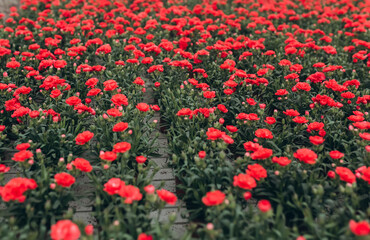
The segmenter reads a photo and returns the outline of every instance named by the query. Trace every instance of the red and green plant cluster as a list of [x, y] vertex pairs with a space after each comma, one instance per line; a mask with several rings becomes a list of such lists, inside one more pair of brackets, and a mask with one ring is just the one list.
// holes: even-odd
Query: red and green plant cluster
[[[0, 193], [2, 205], [0, 212], [0, 233], [3, 239], [173, 239], [169, 228], [175, 219], [163, 223], [151, 218], [151, 212], [162, 209], [166, 203], [175, 204], [178, 197], [164, 189], [156, 189], [150, 184], [158, 167], [149, 159], [157, 153], [155, 133], [157, 123], [150, 120], [157, 110], [162, 114], [161, 129], [167, 133], [171, 165], [174, 169], [177, 181], [177, 196], [184, 201], [189, 213], [189, 227], [186, 238], [215, 239], [365, 239], [370, 238], [370, 115], [370, 7], [368, 1], [342, 0], [261, 1], [251, 0], [170, 0], [97, 1], [77, 0], [23, 0], [20, 9], [13, 8], [0, 27], [0, 155]], [[71, 220], [75, 210], [70, 203], [83, 197], [91, 199], [96, 227]], [[145, 104], [144, 95], [149, 84], [148, 78], [153, 82], [157, 105]], [[88, 185], [78, 179], [88, 179]]]

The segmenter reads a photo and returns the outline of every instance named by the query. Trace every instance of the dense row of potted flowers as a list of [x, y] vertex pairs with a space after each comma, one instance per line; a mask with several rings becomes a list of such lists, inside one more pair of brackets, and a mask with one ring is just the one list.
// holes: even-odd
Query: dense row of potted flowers
[[[165, 189], [155, 189], [151, 182], [158, 168], [149, 158], [156, 154], [157, 147], [155, 131], [157, 123], [151, 120], [155, 112], [160, 110], [159, 106], [146, 104], [143, 97], [148, 83], [141, 78], [143, 69], [150, 63], [138, 46], [131, 45], [142, 41], [135, 34], [111, 36], [108, 32], [113, 31], [115, 25], [106, 18], [120, 8], [112, 3], [24, 1], [19, 10], [12, 7], [9, 18], [5, 19], [0, 31], [1, 71], [0, 91], [1, 107], [0, 121], [1, 173], [1, 239], [135, 239], [170, 238], [169, 226], [174, 222], [173, 217], [164, 223], [152, 218], [152, 211], [160, 210], [167, 204], [175, 204], [178, 197]], [[76, 208], [71, 206], [72, 201], [78, 201], [82, 198], [90, 199], [95, 226], [72, 220]], [[82, 14], [84, 19], [75, 20]], [[95, 29], [94, 20], [99, 28]]]
[[[169, 35], [171, 31], [178, 36], [173, 49], [161, 62], [162, 70], [150, 74], [157, 83], [157, 94], [168, 136], [173, 165], [178, 181], [178, 194], [185, 200], [192, 220], [198, 224], [197, 235], [207, 239], [347, 239], [369, 236], [369, 165], [370, 161], [369, 130], [369, 46], [368, 15], [361, 15], [370, 9], [363, 3], [333, 2], [325, 4], [313, 1], [256, 3], [252, 1], [235, 1], [227, 3], [217, 2], [194, 6], [192, 13], [197, 17], [176, 19], [172, 25], [163, 27]], [[186, 8], [183, 14], [189, 16]]]
[[[94, 1], [24, 0], [19, 9], [13, 8], [0, 27], [0, 100], [0, 154], [1, 237], [5, 239], [172, 239], [169, 228], [175, 219], [163, 223], [149, 217], [151, 212], [177, 202], [177, 196], [164, 189], [155, 189], [151, 182], [158, 167], [149, 159], [156, 154], [155, 130], [158, 123], [150, 121], [155, 111], [161, 111], [161, 129], [167, 133], [171, 164], [177, 177], [177, 195], [183, 199], [189, 212], [189, 234], [202, 239], [349, 239], [369, 237], [370, 127], [368, 111], [370, 106], [369, 53], [369, 8], [364, 2], [336, 1], [185, 1]], [[97, 221], [94, 227], [72, 219], [75, 209], [70, 207], [71, 201], [89, 197], [92, 203], [92, 214]], [[147, 77], [153, 81], [157, 105], [144, 104], [144, 94], [148, 85]], [[89, 179], [87, 183], [78, 180]]]

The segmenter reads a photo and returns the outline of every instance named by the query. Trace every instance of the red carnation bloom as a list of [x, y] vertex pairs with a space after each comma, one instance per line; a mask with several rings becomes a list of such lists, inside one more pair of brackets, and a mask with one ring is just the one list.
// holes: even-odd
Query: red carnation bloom
[[146, 162], [147, 158], [143, 156], [137, 156], [136, 159], [137, 163], [142, 164]]
[[109, 195], [113, 195], [118, 193], [118, 191], [122, 188], [120, 187], [125, 185], [125, 182], [118, 178], [111, 178], [108, 182], [104, 184], [104, 188], [103, 190], [107, 192]]
[[76, 144], [79, 145], [83, 145], [90, 141], [94, 135], [95, 134], [89, 131], [85, 131], [77, 135], [76, 139], [74, 140], [76, 140]]
[[250, 141], [248, 142], [247, 142], [243, 144], [244, 148], [248, 153], [250, 151], [254, 152], [263, 147], [257, 143]]
[[290, 164], [291, 162], [291, 160], [286, 157], [273, 157], [272, 160], [272, 162], [279, 164], [281, 166], [286, 166]]
[[208, 99], [211, 99], [216, 97], [216, 95], [215, 91], [205, 91], [204, 93], [203, 91], [203, 96]]
[[255, 132], [255, 136], [259, 138], [272, 139], [273, 137], [273, 136], [270, 130], [266, 129], [257, 129]]
[[238, 130], [238, 128], [234, 126], [230, 125], [227, 125], [226, 127], [229, 132], [237, 132]]
[[147, 112], [150, 108], [148, 104], [144, 103], [139, 103], [139, 105], [138, 103], [136, 107], [139, 111], [143, 112]]
[[166, 202], [171, 205], [175, 205], [177, 200], [177, 199], [176, 195], [172, 193], [167, 190], [163, 189], [159, 190], [156, 191], [160, 199]]
[[206, 131], [206, 135], [209, 137], [206, 139], [211, 140], [216, 140], [222, 138], [223, 135], [225, 135], [225, 132], [223, 132], [217, 129], [213, 128], [209, 128], [207, 132]]
[[69, 187], [75, 182], [75, 178], [71, 175], [67, 173], [63, 172], [61, 173], [55, 174], [54, 178], [57, 184], [63, 187]]
[[329, 154], [332, 159], [339, 159], [345, 156], [344, 155], [344, 154], [340, 152], [335, 150], [336, 151], [331, 151]]
[[104, 91], [112, 91], [116, 89], [117, 87], [118, 89], [118, 85], [116, 81], [111, 79], [112, 80], [108, 80], [103, 83], [104, 87]]
[[310, 136], [309, 139], [311, 143], [315, 145], [319, 145], [323, 143], [324, 142], [324, 138], [323, 138], [319, 136]]
[[293, 109], [289, 109], [285, 111], [283, 111], [284, 114], [288, 116], [295, 117], [300, 115], [299, 112]]
[[269, 212], [267, 211], [271, 210], [271, 205], [269, 201], [267, 200], [263, 200], [265, 199], [261, 200], [258, 203], [258, 207], [261, 212]]
[[113, 128], [113, 132], [121, 132], [127, 129], [128, 127], [128, 123], [122, 122], [118, 122], [120, 123], [115, 124]]
[[153, 240], [153, 237], [150, 235], [144, 234], [146, 233], [143, 233], [139, 234], [139, 235], [137, 240]]
[[68, 97], [70, 98], [66, 99], [66, 103], [71, 106], [73, 106], [77, 105], [81, 103], [81, 99], [75, 96], [71, 96], [73, 97]]
[[106, 151], [108, 152], [100, 153], [100, 156], [99, 157], [103, 160], [108, 161], [112, 161], [116, 160], [117, 156], [115, 152], [114, 152]]
[[16, 147], [16, 148], [18, 151], [27, 150], [30, 146], [30, 144], [28, 143], [20, 143], [22, 144], [18, 144]]
[[267, 173], [266, 169], [262, 166], [256, 163], [257, 164], [249, 165], [248, 166], [248, 170], [247, 168], [246, 173], [258, 181], [262, 178], [266, 178], [267, 177]]
[[107, 110], [107, 114], [110, 116], [114, 117], [118, 117], [122, 116], [122, 112], [121, 112], [117, 109], [114, 108]]
[[140, 192], [139, 188], [136, 187], [132, 185], [122, 185], [121, 183], [121, 186], [117, 193], [119, 195], [123, 198], [125, 198], [124, 204], [125, 203], [130, 204], [134, 201], [139, 201], [142, 199], [142, 195]]
[[365, 236], [370, 234], [370, 226], [368, 222], [364, 221], [358, 222], [353, 221], [355, 220], [350, 220], [349, 225], [350, 229], [352, 233], [358, 236]]
[[262, 148], [260, 148], [251, 154], [251, 158], [254, 160], [262, 160], [270, 157], [273, 153], [274, 152], [270, 149], [261, 147]]
[[75, 160], [71, 162], [71, 164], [81, 171], [84, 172], [91, 172], [93, 168], [92, 167], [89, 161], [83, 158], [76, 158]]
[[305, 117], [301, 116], [298, 116], [292, 119], [295, 123], [303, 124], [308, 122], [308, 121]]
[[323, 129], [324, 127], [324, 123], [320, 122], [314, 122], [309, 124], [307, 129], [311, 131], [319, 131]]
[[316, 163], [317, 155], [316, 153], [309, 149], [305, 148], [301, 149], [299, 149], [293, 154], [295, 158], [299, 159], [299, 160], [304, 162], [308, 164], [314, 164]]
[[363, 174], [362, 177], [363, 180], [368, 182], [370, 185], [370, 167], [367, 168], [366, 167], [362, 173]]
[[344, 181], [351, 184], [355, 182], [356, 182], [356, 177], [351, 170], [345, 167], [337, 167], [335, 171], [340, 177], [340, 180]]
[[202, 198], [202, 202], [207, 206], [213, 206], [222, 204], [225, 198], [225, 194], [218, 190], [216, 190], [214, 191], [208, 192], [205, 197]]
[[289, 94], [287, 93], [289, 92], [285, 89], [280, 89], [278, 90], [277, 90], [275, 94], [277, 96], [281, 96]]
[[123, 106], [121, 105], [127, 106], [128, 104], [128, 100], [126, 96], [122, 94], [116, 94], [112, 96], [111, 101], [117, 106]]
[[33, 153], [27, 150], [22, 150], [22, 151], [15, 153], [12, 159], [13, 160], [17, 162], [23, 162], [33, 157]]
[[12, 178], [4, 187], [0, 187], [0, 196], [2, 197], [3, 201], [7, 202], [11, 200], [13, 201], [24, 202], [26, 198], [23, 194], [28, 190], [32, 190], [36, 188], [37, 187], [37, 183], [33, 179], [21, 178]]
[[51, 228], [51, 239], [54, 240], [75, 240], [79, 239], [81, 234], [79, 229], [77, 225], [71, 221], [69, 220], [61, 220], [54, 224]]
[[250, 190], [256, 187], [257, 185], [257, 184], [254, 178], [247, 174], [242, 174], [242, 173], [234, 177], [234, 180], [233, 185], [241, 188]]
[[118, 153], [124, 153], [131, 149], [131, 144], [127, 142], [118, 142], [120, 143], [116, 143], [113, 147], [113, 152]]
[[264, 122], [271, 125], [272, 123], [273, 125], [276, 121], [277, 120], [273, 117], [266, 117], [266, 120]]
[[367, 132], [363, 133], [360, 133], [359, 136], [363, 139], [367, 141], [370, 141], [370, 133], [365, 133]]

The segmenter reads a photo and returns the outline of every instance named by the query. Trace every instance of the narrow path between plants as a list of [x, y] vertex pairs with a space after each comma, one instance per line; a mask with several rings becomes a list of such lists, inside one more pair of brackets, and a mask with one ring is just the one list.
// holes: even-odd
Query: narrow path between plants
[[[158, 153], [161, 155], [157, 157], [152, 157], [150, 160], [155, 162], [161, 169], [155, 174], [152, 184], [157, 188], [163, 188], [171, 192], [176, 193], [176, 186], [174, 174], [173, 169], [168, 167], [168, 151], [167, 153], [168, 145], [166, 135], [160, 132], [160, 113], [157, 111], [151, 121], [157, 121], [157, 129], [156, 134], [159, 135], [157, 141], [159, 149]], [[173, 235], [179, 238], [183, 237], [186, 227], [187, 221], [186, 217], [183, 217], [186, 213], [185, 205], [182, 201], [178, 200], [176, 205], [172, 206], [167, 204], [161, 212], [159, 217], [160, 221], [167, 221], [168, 217], [172, 214], [176, 214], [176, 219], [175, 223], [172, 227]], [[144, 102], [151, 104], [155, 104], [155, 101], [153, 93], [153, 83], [150, 79], [145, 79], [146, 83], [146, 92], [144, 95]], [[156, 219], [158, 215], [158, 211], [152, 212], [152, 218]]]

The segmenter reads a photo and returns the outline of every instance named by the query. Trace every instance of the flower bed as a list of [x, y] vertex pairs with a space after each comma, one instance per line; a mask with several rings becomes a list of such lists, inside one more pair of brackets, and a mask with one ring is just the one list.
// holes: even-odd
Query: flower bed
[[[334, 1], [185, 1], [30, 1], [22, 1], [20, 9], [12, 8], [10, 15], [0, 27], [0, 99], [2, 104], [0, 108], [0, 195], [2, 200], [0, 233], [3, 239], [172, 239], [169, 228], [174, 218], [164, 223], [151, 219], [151, 213], [177, 201], [176, 195], [164, 189], [155, 189], [151, 182], [158, 168], [150, 159], [158, 151], [155, 138], [156, 122], [149, 121], [157, 110], [162, 113], [162, 129], [167, 132], [171, 164], [177, 178], [177, 195], [186, 203], [190, 223], [187, 235], [204, 239], [352, 239], [369, 237], [370, 199], [370, 126], [368, 113], [370, 105], [369, 8], [364, 2]], [[83, 197], [91, 200], [96, 227], [71, 220], [75, 211], [70, 205]], [[143, 101], [148, 83], [144, 75], [154, 81], [154, 93], [159, 105], [149, 105]], [[87, 184], [77, 181], [83, 177], [90, 179]]]

